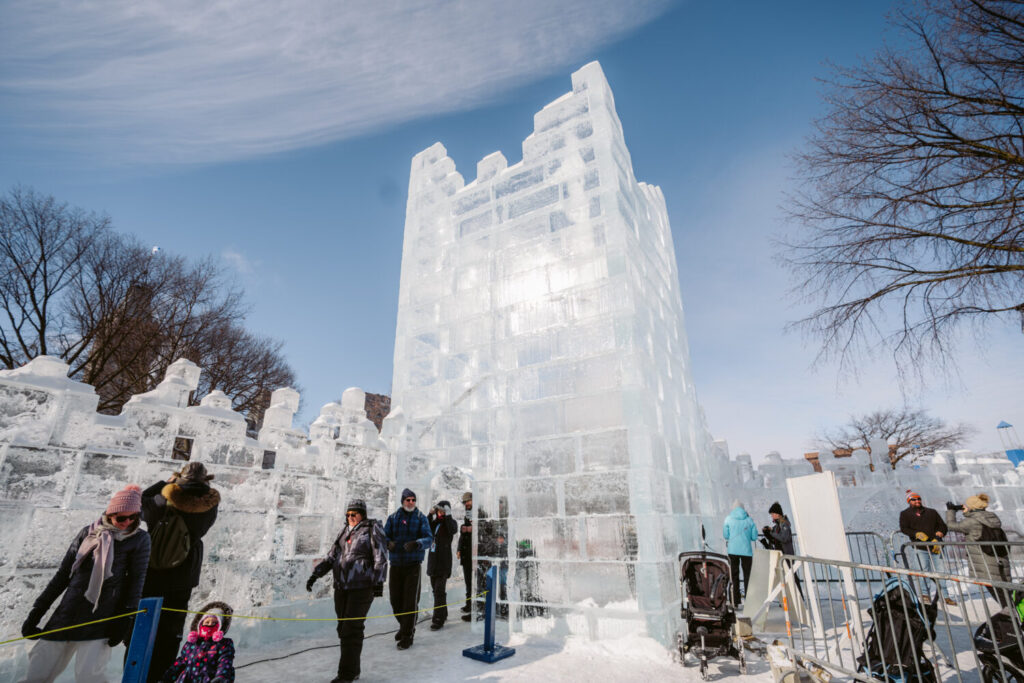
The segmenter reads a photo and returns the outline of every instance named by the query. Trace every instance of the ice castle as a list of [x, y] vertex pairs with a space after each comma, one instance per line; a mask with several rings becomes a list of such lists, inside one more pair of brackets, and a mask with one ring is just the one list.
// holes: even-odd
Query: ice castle
[[[119, 416], [98, 415], [94, 388], [67, 378], [68, 365], [45, 355], [0, 377], [0, 635], [15, 634], [29, 604], [53, 574], [69, 539], [128, 481], [149, 485], [191, 458], [207, 463], [224, 498], [217, 523], [206, 540], [207, 560], [194, 601], [223, 596], [261, 616], [332, 616], [330, 600], [307, 600], [303, 585], [313, 559], [325, 555], [344, 520], [346, 498], [359, 494], [377, 519], [397, 507], [397, 490], [411, 485], [424, 507], [444, 497], [457, 505], [463, 490], [475, 492], [479, 561], [501, 567], [504, 624], [522, 632], [602, 638], [644, 632], [667, 643], [678, 624], [677, 552], [697, 548], [703, 522], [712, 548], [721, 548], [719, 514], [739, 495], [757, 519], [777, 499], [789, 510], [784, 479], [811, 472], [808, 461], [771, 454], [755, 468], [749, 455], [730, 456], [725, 441], [710, 441], [692, 382], [671, 230], [660, 190], [636, 180], [610, 90], [598, 63], [572, 74], [572, 91], [538, 111], [519, 163], [510, 167], [499, 152], [478, 162], [476, 179], [467, 185], [440, 143], [414, 156], [410, 180], [394, 360], [393, 409], [380, 434], [366, 416], [364, 392], [354, 387], [324, 407], [307, 432], [293, 428], [300, 395], [289, 388], [276, 391], [257, 437], [247, 436], [245, 422], [221, 391], [188, 405], [202, 369], [184, 359], [172, 364], [159, 387], [130, 401]], [[921, 469], [873, 470], [865, 450], [846, 458], [821, 457], [820, 467], [835, 472], [848, 530], [891, 531], [908, 487], [915, 487], [933, 507], [986, 490], [1013, 540], [1024, 527], [1024, 468], [1004, 457], [938, 452], [921, 461]], [[248, 621], [235, 627], [248, 646], [323, 632], [323, 624], [299, 622]], [[0, 680], [16, 671], [26, 648], [15, 645], [0, 651]], [[454, 576], [448, 597], [458, 601], [464, 588]], [[370, 614], [388, 614], [387, 601], [377, 600]]]
[[717, 508], [710, 470], [711, 441], [698, 404], [691, 374], [671, 228], [660, 189], [636, 180], [611, 91], [599, 64], [594, 61], [572, 74], [572, 89], [534, 115], [534, 131], [522, 144], [522, 161], [511, 166], [499, 151], [478, 161], [475, 180], [467, 184], [440, 143], [414, 156], [409, 186], [394, 361], [393, 402], [402, 412], [387, 421], [386, 435], [398, 438], [398, 485], [435, 491], [462, 473], [472, 480], [479, 515], [493, 520], [497, 542], [480, 543], [480, 558], [508, 566], [507, 598], [515, 614], [545, 617], [535, 628], [551, 628], [560, 616], [596, 637], [606, 628], [622, 633], [626, 619], [667, 640], [679, 604], [675, 560], [679, 550], [695, 545], [701, 520]]

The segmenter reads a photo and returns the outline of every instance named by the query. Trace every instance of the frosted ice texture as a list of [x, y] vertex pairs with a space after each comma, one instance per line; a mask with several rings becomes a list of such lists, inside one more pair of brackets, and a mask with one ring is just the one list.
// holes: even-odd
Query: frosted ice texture
[[432, 473], [451, 465], [473, 473], [480, 526], [478, 556], [508, 567], [508, 597], [522, 618], [544, 615], [561, 606], [579, 610], [613, 609], [645, 623], [650, 634], [668, 639], [678, 600], [673, 569], [676, 553], [695, 544], [702, 516], [717, 507], [708, 487], [710, 442], [692, 383], [671, 230], [660, 189], [636, 181], [611, 92], [598, 63], [591, 63], [572, 75], [573, 90], [536, 113], [533, 132], [523, 143], [523, 161], [510, 167], [500, 152], [479, 161], [476, 180], [467, 185], [438, 143], [413, 158], [405, 231], [393, 383], [393, 404], [402, 406], [402, 425], [389, 431], [398, 438], [399, 485], [429, 486]]

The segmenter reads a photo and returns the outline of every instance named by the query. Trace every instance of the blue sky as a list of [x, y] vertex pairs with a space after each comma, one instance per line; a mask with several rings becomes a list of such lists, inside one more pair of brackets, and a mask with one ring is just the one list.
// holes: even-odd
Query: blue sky
[[[37, 0], [15, 0], [0, 5], [0, 190], [22, 183], [76, 205], [111, 215], [114, 225], [170, 252], [221, 256], [247, 291], [252, 329], [283, 339], [304, 391], [303, 423], [348, 386], [389, 392], [408, 169], [411, 156], [439, 139], [469, 180], [479, 158], [500, 149], [514, 164], [537, 110], [570, 89], [569, 73], [588, 61], [599, 59], [615, 94], [637, 177], [663, 187], [673, 227], [695, 378], [713, 435], [729, 440], [732, 452], [801, 454], [815, 432], [858, 412], [902, 402], [892, 366], [884, 358], [863, 364], [858, 381], [837, 378], [835, 367], [810, 368], [816, 348], [782, 327], [803, 312], [786, 298], [788, 278], [771, 259], [770, 238], [784, 230], [778, 207], [791, 183], [789, 158], [823, 110], [817, 79], [827, 74], [827, 61], [849, 64], [883, 44], [888, 2], [697, 3], [590, 0], [499, 2], [330, 2], [326, 0], [183, 2], [167, 7], [121, 0], [100, 4]], [[971, 445], [982, 450], [998, 448], [995, 423], [1024, 421], [1019, 379], [1024, 373], [1019, 330], [1009, 325], [963, 341], [959, 378], [936, 377], [910, 400], [942, 417], [975, 423], [981, 431]]]

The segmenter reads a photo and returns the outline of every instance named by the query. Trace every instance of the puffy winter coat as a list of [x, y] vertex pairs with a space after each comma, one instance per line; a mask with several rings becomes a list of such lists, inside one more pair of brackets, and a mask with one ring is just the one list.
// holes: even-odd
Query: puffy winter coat
[[[949, 530], [964, 533], [966, 542], [981, 542], [982, 530], [983, 526], [1002, 528], [1001, 521], [995, 513], [987, 510], [971, 510], [964, 513], [962, 521], [956, 521], [956, 510], [946, 510], [946, 524]], [[982, 546], [968, 545], [967, 550], [968, 559], [972, 574], [979, 579], [1009, 581], [1009, 566], [1006, 559], [1001, 559], [994, 555], [988, 555], [983, 551]]]
[[904, 534], [913, 542], [922, 542], [916, 536], [917, 532], [923, 532], [929, 541], [937, 540], [936, 532], [941, 532], [944, 536], [948, 531], [947, 526], [935, 509], [925, 507], [917, 508], [909, 506], [901, 512], [899, 520], [900, 524], [900, 531]]
[[233, 662], [235, 651], [232, 640], [225, 635], [231, 623], [230, 608], [223, 603], [215, 602], [202, 607], [199, 612], [211, 612], [217, 610], [226, 610], [227, 614], [219, 618], [221, 628], [209, 638], [202, 638], [199, 634], [199, 624], [204, 615], [198, 613], [193, 619], [191, 629], [175, 661], [160, 678], [161, 683], [228, 683], [235, 681], [235, 674]]
[[[94, 562], [92, 554], [84, 559], [75, 572], [71, 572], [79, 547], [89, 531], [89, 526], [84, 527], [75, 537], [68, 548], [58, 569], [34, 604], [27, 620], [37, 624], [57, 597], [64, 593], [60, 603], [44, 627], [44, 631], [75, 625], [135, 611], [138, 607], [148, 564], [150, 549], [150, 537], [146, 531], [139, 529], [136, 521], [134, 534], [122, 540], [114, 540], [113, 547], [112, 575], [105, 579], [96, 607], [84, 596], [89, 584]], [[45, 635], [43, 639], [57, 641], [78, 641], [103, 639], [122, 634], [126, 631], [129, 620], [120, 619]]]
[[430, 547], [427, 557], [427, 576], [450, 578], [452, 571], [452, 543], [458, 528], [454, 519], [450, 515], [440, 518], [433, 514], [428, 519], [433, 537], [433, 542]]
[[756, 526], [744, 508], [738, 506], [726, 517], [723, 527], [723, 536], [727, 543], [727, 553], [732, 555], [752, 556], [752, 543], [757, 540], [758, 532]]
[[182, 485], [160, 481], [142, 492], [142, 518], [151, 529], [165, 516], [168, 505], [174, 508], [181, 516], [189, 532], [190, 542], [190, 553], [180, 565], [169, 569], [151, 570], [147, 578], [146, 595], [165, 595], [171, 592], [189, 591], [199, 584], [204, 548], [202, 539], [216, 521], [220, 499], [219, 491], [204, 484], [190, 484]]
[[770, 530], [770, 539], [775, 547], [780, 550], [786, 555], [795, 555], [794, 548], [791, 523], [784, 515], [775, 521]]
[[333, 570], [334, 588], [338, 590], [362, 589], [382, 584], [386, 581], [388, 567], [388, 558], [386, 552], [386, 540], [383, 529], [378, 521], [365, 518], [354, 527], [345, 526], [335, 541], [327, 557], [314, 568], [312, 575], [318, 578]]
[[[388, 552], [391, 566], [407, 566], [423, 562], [425, 549], [430, 546], [432, 539], [430, 525], [425, 515], [417, 509], [409, 513], [403, 508], [399, 508], [396, 512], [389, 516], [385, 525], [384, 532], [388, 541], [395, 543], [395, 549]], [[416, 547], [410, 551], [404, 549], [404, 544], [411, 541], [416, 541]]]
[[467, 512], [461, 528], [458, 540], [457, 548], [460, 558], [460, 563], [465, 565], [472, 563], [472, 556], [473, 548], [472, 533], [473, 523], [472, 512]]

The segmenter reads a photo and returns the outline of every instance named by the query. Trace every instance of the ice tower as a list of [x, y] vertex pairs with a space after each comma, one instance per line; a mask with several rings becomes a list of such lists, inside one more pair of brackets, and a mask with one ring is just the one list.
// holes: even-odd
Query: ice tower
[[693, 387], [671, 231], [661, 190], [636, 180], [611, 91], [596, 61], [572, 74], [572, 90], [534, 115], [534, 132], [523, 142], [522, 161], [510, 167], [499, 151], [478, 162], [476, 179], [467, 185], [439, 143], [413, 157], [405, 229], [394, 364], [393, 403], [402, 408], [384, 429], [399, 441], [398, 484], [420, 487], [423, 504], [457, 468], [471, 478], [479, 517], [477, 557], [509, 566], [503, 596], [513, 626], [529, 630], [563, 629], [601, 637], [633, 629], [667, 641], [675, 627], [679, 598], [675, 558], [680, 549], [698, 548], [701, 520], [716, 506], [709, 484], [711, 444]]

